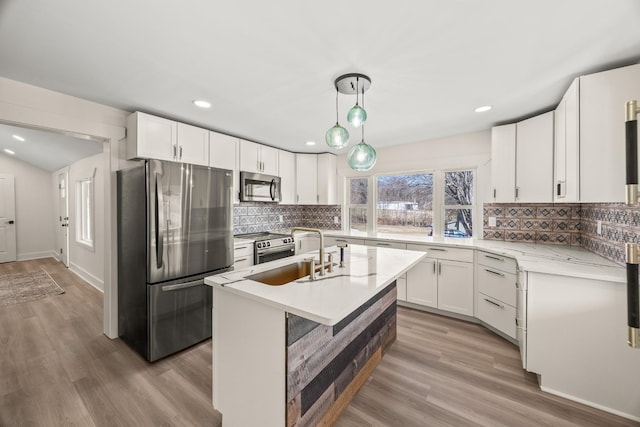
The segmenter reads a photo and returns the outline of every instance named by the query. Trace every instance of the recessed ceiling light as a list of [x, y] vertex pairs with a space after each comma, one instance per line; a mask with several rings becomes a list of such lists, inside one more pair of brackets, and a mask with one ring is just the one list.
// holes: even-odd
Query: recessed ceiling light
[[5, 152], [11, 155], [15, 155], [15, 152], [9, 149], [6, 149], [5, 147], [4, 152]]
[[211, 107], [211, 105], [209, 102], [202, 100], [195, 100], [194, 99], [193, 104], [200, 108], [202, 108], [206, 109]]
[[17, 140], [21, 142], [24, 142], [25, 140], [26, 139], [18, 135], [14, 134], [13, 133], [12, 137]]
[[313, 146], [317, 144], [313, 141], [307, 141], [306, 144], [308, 146]]
[[482, 106], [475, 109], [474, 111], [480, 113], [480, 112], [484, 112], [488, 111], [492, 109], [492, 106], [488, 105], [484, 106]]

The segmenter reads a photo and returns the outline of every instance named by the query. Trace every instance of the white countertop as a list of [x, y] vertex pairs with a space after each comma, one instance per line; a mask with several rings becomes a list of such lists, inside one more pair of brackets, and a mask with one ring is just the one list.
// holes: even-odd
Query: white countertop
[[478, 249], [513, 258], [517, 260], [520, 269], [526, 271], [551, 274], [622, 283], [626, 283], [626, 268], [583, 248], [578, 247], [543, 244], [498, 241], [460, 238], [439, 238], [426, 236], [383, 233], [370, 233], [354, 231], [350, 232], [328, 230], [324, 232], [326, 236], [384, 240], [411, 243], [474, 249]]
[[[341, 269], [336, 264], [334, 271], [324, 276], [317, 276], [316, 281], [309, 281], [308, 276], [290, 283], [279, 286], [267, 285], [245, 278], [253, 274], [276, 268], [309, 258], [313, 255], [318, 256], [316, 251], [205, 278], [205, 284], [244, 296], [326, 325], [334, 325], [374, 296], [381, 290], [414, 266], [428, 254], [424, 252], [410, 251], [386, 248], [353, 245], [345, 250], [345, 268]], [[326, 252], [337, 251], [334, 262], [339, 264], [339, 252], [337, 247], [329, 247]]]

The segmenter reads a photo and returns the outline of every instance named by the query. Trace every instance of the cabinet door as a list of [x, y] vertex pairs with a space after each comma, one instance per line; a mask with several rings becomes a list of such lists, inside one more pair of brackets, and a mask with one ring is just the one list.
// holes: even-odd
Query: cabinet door
[[316, 235], [312, 235], [310, 236], [305, 236], [297, 237], [296, 248], [296, 254], [302, 254], [316, 250], [319, 250], [320, 244], [320, 238]]
[[279, 150], [278, 154], [279, 174], [281, 181], [281, 204], [295, 204], [295, 182], [296, 178], [295, 173], [295, 154], [284, 150]]
[[406, 293], [406, 274], [401, 276], [396, 279], [397, 297], [398, 302], [399, 301], [406, 301], [407, 298]]
[[296, 154], [296, 194], [296, 204], [313, 205], [317, 204], [318, 199], [317, 190], [317, 154]]
[[205, 129], [181, 123], [177, 123], [177, 137], [178, 147], [177, 160], [186, 163], [208, 166], [209, 161], [209, 131]]
[[278, 149], [262, 145], [260, 147], [260, 151], [261, 173], [270, 175], [279, 176], [278, 157]]
[[553, 202], [553, 148], [554, 126], [554, 112], [552, 111], [517, 123], [516, 168], [516, 202], [525, 203]]
[[565, 125], [566, 117], [566, 100], [563, 98], [555, 110], [555, 120], [554, 167], [554, 185], [553, 190], [555, 202], [563, 202], [566, 196], [566, 129]]
[[437, 259], [425, 258], [423, 260], [406, 273], [406, 300], [409, 302], [431, 307], [438, 307], [438, 290]]
[[334, 205], [338, 203], [337, 196], [337, 158], [334, 154], [327, 153], [317, 155], [318, 204], [327, 205]]
[[239, 202], [239, 185], [238, 158], [237, 154], [238, 150], [238, 138], [233, 137], [215, 132], [210, 132], [209, 139], [209, 166], [224, 169], [228, 169], [233, 171], [233, 184], [232, 193], [234, 198], [234, 202]]
[[516, 154], [516, 124], [509, 124], [492, 128], [491, 159], [491, 170], [492, 194], [493, 202], [500, 203], [514, 202], [515, 198], [515, 180], [516, 168], [515, 164]]
[[580, 77], [579, 99], [580, 117], [580, 202], [625, 202], [625, 140], [624, 111], [627, 100], [640, 100], [640, 64]]
[[259, 144], [244, 140], [240, 139], [240, 148], [239, 152], [240, 158], [240, 171], [244, 171], [256, 173], [261, 173], [260, 167], [259, 154]]
[[445, 260], [438, 260], [438, 290], [437, 294], [438, 308], [449, 311], [470, 316], [474, 316], [474, 303], [473, 264], [469, 263]]
[[580, 201], [580, 190], [579, 186], [580, 180], [579, 172], [580, 142], [580, 133], [579, 90], [580, 79], [576, 78], [563, 98], [565, 102], [565, 150], [566, 154], [565, 159], [565, 167], [566, 185], [564, 202], [576, 202]]
[[173, 121], [150, 115], [143, 113], [137, 112], [128, 116], [127, 121], [127, 159], [143, 158], [174, 161], [174, 152], [177, 142], [177, 123]]

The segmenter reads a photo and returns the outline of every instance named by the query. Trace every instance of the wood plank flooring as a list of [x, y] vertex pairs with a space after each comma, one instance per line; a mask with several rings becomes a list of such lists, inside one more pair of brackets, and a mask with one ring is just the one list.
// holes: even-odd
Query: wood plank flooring
[[[111, 340], [102, 334], [102, 294], [53, 259], [0, 264], [0, 274], [44, 268], [67, 293], [39, 301], [0, 307], [0, 426], [221, 426], [221, 415], [211, 407], [211, 341], [207, 341], [178, 354], [152, 364], [146, 362], [119, 340]], [[385, 355], [375, 371], [337, 422], [336, 426], [526, 426], [530, 425], [575, 426], [631, 426], [637, 423], [580, 404], [540, 392], [535, 376], [520, 369], [518, 349], [480, 326], [440, 316], [398, 308], [398, 339]]]

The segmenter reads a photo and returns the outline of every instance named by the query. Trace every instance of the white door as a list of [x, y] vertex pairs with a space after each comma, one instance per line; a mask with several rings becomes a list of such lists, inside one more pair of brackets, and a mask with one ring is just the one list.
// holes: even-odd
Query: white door
[[0, 174], [0, 263], [16, 261], [16, 241], [15, 218], [15, 199], [14, 178], [12, 175]]
[[59, 173], [58, 178], [59, 202], [59, 214], [57, 232], [58, 251], [60, 259], [65, 266], [69, 267], [69, 233], [68, 229], [69, 223], [68, 186], [68, 169], [67, 169]]

